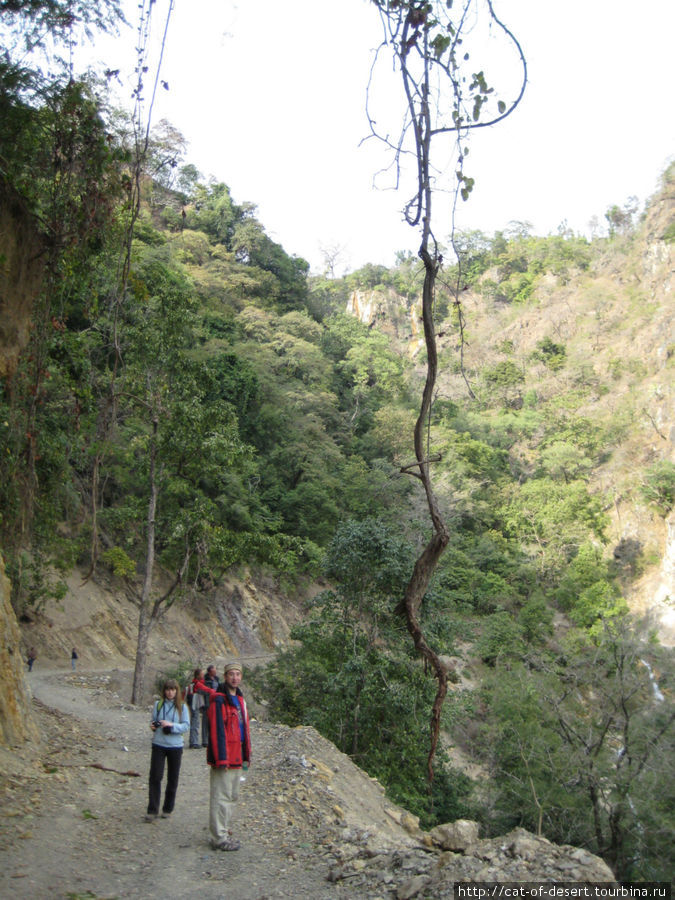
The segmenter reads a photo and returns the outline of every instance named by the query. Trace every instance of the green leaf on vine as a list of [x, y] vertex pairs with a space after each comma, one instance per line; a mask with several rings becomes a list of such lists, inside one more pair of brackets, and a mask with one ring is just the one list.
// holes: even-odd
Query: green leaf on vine
[[474, 104], [473, 108], [472, 117], [474, 121], [478, 121], [480, 114], [481, 108], [483, 103], [483, 99], [480, 95], [474, 98]]
[[441, 34], [437, 34], [431, 42], [431, 46], [434, 52], [436, 59], [440, 59], [443, 54], [450, 44], [451, 40], [449, 36]]

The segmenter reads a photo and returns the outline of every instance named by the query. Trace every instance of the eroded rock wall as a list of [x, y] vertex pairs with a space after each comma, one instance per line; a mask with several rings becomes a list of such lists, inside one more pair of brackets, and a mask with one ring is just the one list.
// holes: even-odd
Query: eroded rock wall
[[[42, 284], [44, 268], [44, 244], [34, 221], [16, 194], [0, 179], [0, 378], [10, 377], [16, 368], [20, 352], [28, 341], [33, 304]], [[5, 574], [4, 561], [0, 551], [0, 746], [14, 746], [37, 738], [37, 730], [31, 715], [30, 699], [24, 676], [25, 663], [21, 653], [19, 628], [10, 600], [10, 584]]]
[[37, 730], [32, 717], [30, 699], [25, 679], [26, 665], [21, 652], [19, 627], [10, 600], [10, 583], [5, 574], [4, 561], [0, 554], [0, 745], [7, 747], [20, 745], [26, 741], [37, 739]]

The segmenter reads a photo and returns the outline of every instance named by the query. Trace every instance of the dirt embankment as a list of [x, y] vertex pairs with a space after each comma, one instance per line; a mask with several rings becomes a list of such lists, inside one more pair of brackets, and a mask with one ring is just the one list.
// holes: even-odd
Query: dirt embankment
[[[156, 674], [172, 671], [181, 663], [205, 666], [213, 662], [220, 670], [225, 660], [233, 658], [262, 662], [271, 657], [277, 647], [287, 644], [291, 626], [301, 618], [304, 598], [319, 589], [315, 584], [300, 585], [292, 597], [282, 591], [275, 578], [243, 569], [207, 594], [187, 597], [165, 609], [151, 631], [146, 662], [146, 701], [152, 699]], [[23, 616], [21, 623], [21, 647], [24, 660], [30, 647], [34, 647], [38, 655], [36, 671], [44, 667], [56, 668], [69, 666], [72, 648], [76, 647], [80, 664], [88, 668], [126, 669], [133, 665], [136, 649], [139, 610], [124, 582], [102, 572], [93, 579], [86, 579], [83, 572], [75, 569], [66, 578], [67, 591], [61, 601], [50, 600], [39, 613]], [[128, 700], [131, 694], [130, 687], [122, 696]]]

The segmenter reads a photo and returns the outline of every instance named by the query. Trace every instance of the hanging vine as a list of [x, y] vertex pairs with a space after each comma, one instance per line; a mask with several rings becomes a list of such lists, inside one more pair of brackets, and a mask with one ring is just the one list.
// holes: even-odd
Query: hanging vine
[[[455, 243], [455, 219], [458, 199], [468, 200], [475, 182], [465, 171], [468, 135], [472, 130], [493, 125], [509, 116], [522, 100], [527, 80], [526, 61], [519, 43], [495, 13], [491, 0], [467, 0], [455, 5], [452, 0], [372, 0], [379, 10], [385, 35], [375, 56], [368, 88], [367, 113], [371, 131], [392, 153], [391, 163], [382, 171], [393, 173], [395, 187], [400, 188], [410, 161], [415, 172], [415, 187], [402, 210], [407, 224], [420, 229], [421, 241], [418, 253], [424, 265], [422, 316], [427, 357], [427, 373], [414, 434], [415, 461], [400, 470], [422, 481], [432, 525], [432, 533], [417, 561], [397, 612], [403, 615], [415, 647], [437, 678], [437, 690], [430, 718], [430, 749], [427, 762], [428, 781], [433, 783], [433, 763], [439, 738], [441, 714], [448, 687], [448, 671], [436, 651], [428, 644], [420, 620], [420, 608], [438, 562], [451, 538], [432, 484], [431, 465], [441, 458], [431, 453], [430, 417], [438, 370], [438, 360], [434, 320], [436, 283], [443, 259], [436, 236], [433, 201], [437, 193], [448, 190], [442, 181], [451, 163], [442, 163], [443, 155], [454, 160], [454, 184], [449, 189], [451, 196], [450, 215], [440, 216], [458, 260], [457, 277], [453, 291], [462, 347], [464, 323], [460, 299], [462, 283], [461, 258]], [[515, 52], [519, 74], [510, 100], [502, 99], [488, 83], [484, 70], [474, 62], [474, 49], [498, 35], [505, 39], [505, 46]], [[400, 80], [403, 98], [403, 122], [396, 139], [380, 126], [371, 110], [382, 60], [390, 59]]]

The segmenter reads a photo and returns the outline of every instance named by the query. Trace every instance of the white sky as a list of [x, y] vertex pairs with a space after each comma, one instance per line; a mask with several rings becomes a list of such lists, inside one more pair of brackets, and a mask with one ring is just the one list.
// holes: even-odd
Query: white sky
[[[235, 202], [253, 201], [266, 231], [290, 253], [306, 258], [317, 272], [323, 265], [322, 247], [342, 246], [341, 269], [353, 269], [367, 262], [393, 265], [396, 250], [417, 250], [420, 234], [402, 222], [403, 194], [373, 188], [374, 174], [389, 162], [383, 147], [374, 141], [358, 146], [368, 133], [364, 98], [373, 49], [380, 43], [381, 28], [377, 11], [367, 0], [176, 0], [161, 75], [169, 84], [169, 92], [160, 89], [152, 120], [168, 119], [189, 141], [188, 162], [229, 185]], [[473, 133], [466, 170], [477, 181], [471, 199], [460, 206], [458, 228], [494, 232], [514, 220], [531, 222], [537, 234], [555, 232], [563, 219], [576, 232], [586, 232], [592, 216], [604, 223], [604, 211], [636, 194], [642, 203], [655, 191], [662, 173], [675, 154], [675, 52], [675, 1], [659, 0], [493, 0], [496, 13], [518, 37], [528, 62], [529, 84], [519, 109], [502, 124]], [[132, 71], [135, 30], [128, 29], [112, 47], [102, 41], [95, 49], [108, 67]], [[155, 33], [160, 37], [169, 0], [156, 0]], [[136, 26], [139, 0], [125, 0], [128, 20]]]

